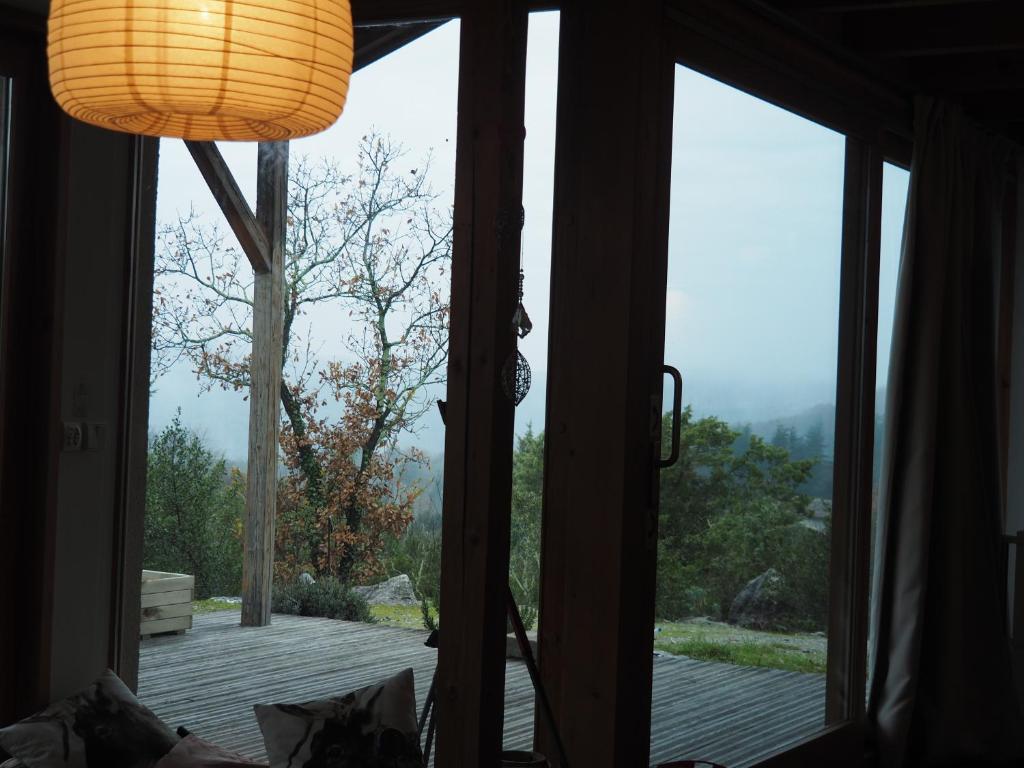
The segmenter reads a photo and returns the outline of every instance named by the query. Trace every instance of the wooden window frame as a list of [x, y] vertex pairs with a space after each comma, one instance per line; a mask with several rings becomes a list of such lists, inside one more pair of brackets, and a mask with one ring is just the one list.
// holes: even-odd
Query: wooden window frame
[[5, 8], [0, 25], [0, 74], [13, 79], [4, 256], [0, 286], [0, 450], [0, 584], [18, 584], [19, 588], [4, 595], [7, 602], [1, 613], [18, 624], [18, 632], [0, 632], [0, 724], [28, 715], [49, 701], [52, 597], [57, 488], [61, 319], [60, 309], [45, 310], [63, 291], [63, 252], [59, 234], [63, 227], [60, 178], [64, 159], [61, 151], [62, 125], [55, 105], [45, 99], [45, 27], [36, 16]]
[[667, 6], [667, 28], [676, 62], [846, 135], [843, 197], [832, 532], [830, 574], [829, 642], [826, 677], [825, 729], [763, 761], [758, 766], [815, 765], [842, 759], [861, 764], [864, 750], [871, 507], [883, 160], [909, 167], [912, 145], [911, 100], [828, 56], [819, 46], [774, 23], [754, 9], [729, 0], [671, 0]]
[[[500, 744], [504, 684], [505, 600], [492, 600], [492, 592], [506, 583], [514, 410], [500, 386], [500, 365], [514, 346], [509, 324], [516, 297], [520, 234], [517, 226], [505, 227], [500, 246], [494, 240], [495, 223], [504, 213], [511, 225], [521, 207], [526, 28], [528, 11], [550, 9], [552, 4], [519, 0], [494, 0], [490, 4], [436, 1], [392, 0], [353, 4], [356, 27], [462, 19], [456, 185], [455, 262], [453, 266], [447, 450], [445, 464], [445, 563], [441, 594], [446, 606], [446, 632], [439, 651], [438, 766], [496, 762]], [[158, 141], [139, 137], [135, 142], [131, 184], [133, 207], [129, 243], [131, 266], [126, 286], [126, 337], [121, 367], [123, 411], [119, 421], [119, 496], [115, 519], [114, 563], [111, 580], [110, 664], [132, 688], [137, 686], [138, 662], [139, 581], [136, 574], [141, 570], [145, 490]], [[451, 739], [445, 723], [461, 723], [462, 739]], [[484, 368], [474, 363], [482, 357], [498, 363]], [[363, 64], [379, 56], [376, 50]]]
[[[500, 28], [490, 25], [480, 6], [456, 0], [354, 0], [356, 25], [462, 20], [457, 175], [456, 263], [453, 272], [452, 349], [449, 375], [449, 426], [446, 455], [443, 599], [449, 639], [442, 640], [439, 662], [439, 766], [491, 761], [500, 740], [500, 694], [504, 681], [504, 601], [492, 599], [500, 574], [507, 573], [508, 537], [507, 503], [510, 493], [511, 410], [499, 401], [493, 364], [509, 346], [502, 337], [508, 323], [499, 309], [513, 293], [519, 245], [488, 243], [488, 222], [522, 198], [522, 136], [493, 130], [495, 122], [516, 123], [521, 105], [518, 32], [528, 11], [558, 9], [561, 3], [532, 0], [493, 0], [487, 7], [504, 9]], [[756, 11], [732, 0], [669, 1], [664, 32], [671, 58], [665, 68], [679, 62], [857, 138], [860, 153], [908, 164], [910, 108], [906, 99], [848, 70], [812, 46], [756, 18]], [[116, 605], [120, 605], [113, 630], [112, 661], [130, 680], [137, 661], [137, 580], [129, 577], [141, 564], [141, 534], [148, 406], [148, 369], [151, 308], [144, 299], [152, 288], [152, 232], [155, 214], [155, 148], [141, 139], [133, 172], [136, 206], [131, 236], [136, 260], [132, 274], [131, 335], [126, 341], [121, 504], [115, 543], [120, 557], [112, 579]], [[849, 391], [844, 413], [860, 413], [859, 429], [842, 443], [858, 457], [848, 481], [863, 481], [863, 385], [868, 370], [866, 324], [871, 315], [869, 263], [878, 256], [845, 241], [875, 202], [872, 197], [854, 206], [844, 204], [844, 290], [861, 297], [842, 310], [840, 373], [854, 372], [859, 385]], [[795, 757], [850, 739], [859, 718], [849, 692], [861, 675], [852, 652], [837, 653], [828, 701], [839, 724], [784, 754]], [[625, 596], [653, 600], [653, 548], [649, 546], [656, 523], [656, 513], [638, 538], [628, 541], [629, 552], [643, 554], [639, 570], [620, 574]], [[853, 502], [843, 524], [837, 544], [847, 584], [860, 578], [863, 519], [863, 499]], [[549, 555], [569, 543], [556, 534], [546, 546], [544, 592], [548, 613], [564, 602], [564, 574]], [[542, 663], [556, 702], [562, 689], [559, 630], [541, 625]], [[634, 703], [650, 696], [634, 678], [615, 714], [623, 736], [637, 729]], [[610, 648], [620, 661], [651, 641], [626, 632], [625, 614]], [[646, 159], [661, 170], [651, 189], [664, 188], [666, 198], [650, 200], [655, 208], [667, 201], [667, 154], [662, 146]], [[850, 609], [842, 628], [855, 648], [863, 631], [862, 608]], [[445, 722], [468, 723], [470, 732], [457, 744], [445, 737]], [[545, 538], [558, 530], [547, 511], [552, 489], [545, 487]], [[572, 392], [548, 393], [549, 408], [568, 405]], [[658, 126], [671, 125], [671, 103], [659, 106]], [[859, 184], [848, 153], [846, 185]], [[617, 669], [610, 690], [627, 682]], [[765, 765], [787, 764], [784, 755], [765, 761]], [[571, 236], [568, 229], [555, 235], [556, 245]], [[493, 367], [482, 371], [478, 363], [485, 357]], [[862, 607], [864, 597], [857, 594], [851, 604]], [[490, 179], [490, 189], [471, 186]], [[660, 394], [660, 377], [649, 386]], [[645, 600], [633, 600], [640, 615]], [[501, 96], [488, 104], [486, 94]], [[639, 744], [632, 736], [621, 744]]]

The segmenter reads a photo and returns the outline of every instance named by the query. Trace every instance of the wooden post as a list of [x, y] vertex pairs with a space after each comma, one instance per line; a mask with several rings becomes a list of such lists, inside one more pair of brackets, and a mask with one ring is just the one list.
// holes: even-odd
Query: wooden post
[[512, 325], [518, 276], [523, 158], [527, 9], [524, 0], [482, 0], [467, 5], [461, 23], [459, 111], [447, 407], [441, 596], [442, 623], [438, 664], [438, 768], [497, 768], [502, 733], [512, 456], [515, 408], [501, 387], [501, 368], [514, 349]]
[[[649, 753], [660, 432], [668, 232], [673, 66], [665, 51], [663, 5], [655, 0], [621, 3], [568, 0], [562, 4], [558, 93], [544, 501], [541, 611], [539, 629], [541, 670], [572, 767], [647, 766]], [[558, 765], [549, 734], [539, 727], [538, 744], [553, 766]]]
[[271, 619], [271, 592], [273, 573], [274, 526], [276, 511], [279, 418], [283, 321], [283, 275], [286, 221], [288, 158], [288, 142], [268, 142], [259, 144], [256, 218], [266, 233], [271, 259], [270, 272], [255, 273], [252, 352], [250, 363], [250, 407], [246, 507], [244, 538], [242, 626], [267, 626]]
[[883, 164], [880, 151], [872, 144], [850, 137], [846, 143], [844, 187], [835, 435], [830, 597], [826, 691], [826, 723], [830, 725], [862, 718], [865, 705], [868, 617], [868, 571], [872, 502], [881, 209]]

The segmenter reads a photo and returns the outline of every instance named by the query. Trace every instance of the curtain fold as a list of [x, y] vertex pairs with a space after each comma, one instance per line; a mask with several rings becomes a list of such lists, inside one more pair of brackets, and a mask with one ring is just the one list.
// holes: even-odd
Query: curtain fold
[[999, 586], [999, 535], [1001, 528], [997, 366], [998, 306], [1003, 206], [1013, 154], [1010, 146], [972, 126], [954, 106], [922, 97], [915, 108], [915, 142], [901, 260], [886, 409], [886, 432], [876, 534], [868, 718], [881, 766], [1019, 765], [1024, 757], [1024, 723], [1013, 685]]

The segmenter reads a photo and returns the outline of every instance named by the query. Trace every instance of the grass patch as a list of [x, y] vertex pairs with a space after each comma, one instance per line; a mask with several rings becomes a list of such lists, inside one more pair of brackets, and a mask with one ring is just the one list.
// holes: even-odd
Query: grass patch
[[658, 623], [662, 631], [655, 636], [655, 647], [658, 651], [675, 655], [684, 655], [693, 659], [808, 673], [824, 673], [826, 669], [826, 646], [823, 638], [807, 635], [790, 635], [749, 631], [723, 624], [704, 622]]
[[797, 650], [778, 644], [766, 644], [750, 641], [731, 643], [725, 643], [699, 638], [668, 642], [659, 641], [654, 644], [658, 650], [677, 655], [684, 655], [694, 659], [727, 663], [743, 666], [765, 667], [783, 670], [812, 673], [825, 673], [825, 662], [818, 654]]
[[370, 609], [373, 616], [379, 624], [392, 627], [424, 629], [421, 608], [417, 606], [371, 605]]
[[223, 611], [241, 611], [241, 605], [239, 604], [213, 599], [206, 599], [202, 600], [197, 600], [192, 602], [193, 614], [202, 614]]

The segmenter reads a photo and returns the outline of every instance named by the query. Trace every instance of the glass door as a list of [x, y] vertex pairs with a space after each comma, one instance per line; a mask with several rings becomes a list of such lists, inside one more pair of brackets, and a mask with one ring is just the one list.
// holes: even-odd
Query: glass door
[[[825, 725], [831, 531], [844, 174], [844, 136], [679, 65], [676, 69], [665, 354], [665, 362], [680, 369], [684, 383], [679, 461], [661, 472], [650, 764], [686, 759], [711, 760], [731, 767], [749, 765], [821, 730]], [[666, 384], [664, 437], [672, 435], [670, 387]]]
[[[8, 205], [7, 201], [9, 181], [13, 88], [13, 79], [0, 75], [0, 339], [4, 338], [6, 309], [4, 305], [4, 293], [3, 286], [5, 282], [8, 242]], [[4, 354], [0, 349], [0, 366], [3, 365]]]
[[2, 272], [3, 258], [6, 247], [7, 191], [7, 182], [9, 163], [12, 79], [0, 75], [0, 272]]

